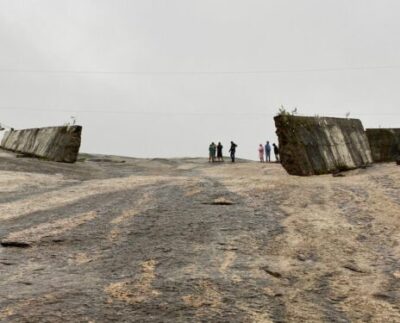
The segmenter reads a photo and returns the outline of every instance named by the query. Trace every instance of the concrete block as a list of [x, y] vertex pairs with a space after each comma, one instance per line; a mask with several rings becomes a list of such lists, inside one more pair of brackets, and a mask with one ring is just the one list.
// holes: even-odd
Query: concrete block
[[384, 129], [381, 128], [377, 129], [367, 129], [366, 132], [369, 142], [371, 148], [372, 156], [374, 162], [391, 162], [396, 161], [400, 156], [400, 129]]
[[280, 149], [280, 155], [282, 164], [289, 174], [303, 176], [324, 174], [353, 169], [367, 165], [373, 162], [367, 137], [362, 124], [360, 120], [322, 117], [304, 117], [288, 115], [278, 115], [275, 120]]
[[80, 126], [63, 126], [59, 127], [53, 127], [29, 129], [8, 131], [4, 136], [1, 143], [1, 148], [20, 153], [47, 159], [53, 161], [71, 163], [76, 162], [80, 148], [82, 127]]

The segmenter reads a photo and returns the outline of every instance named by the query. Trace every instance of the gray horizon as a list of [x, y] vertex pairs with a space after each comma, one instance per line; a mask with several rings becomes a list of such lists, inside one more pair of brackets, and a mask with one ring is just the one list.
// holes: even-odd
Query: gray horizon
[[160, 1], [97, 0], [67, 1], [41, 0], [30, 1], [0, 0], [0, 40], [3, 46], [0, 56], [0, 122], [16, 128], [25, 128], [60, 125], [70, 121], [72, 115], [84, 127], [82, 152], [142, 157], [190, 157], [207, 156], [209, 142], [223, 142], [226, 155], [231, 140], [238, 143], [238, 157], [257, 160], [257, 146], [266, 141], [277, 142], [273, 118], [282, 104], [289, 112], [296, 107], [300, 115], [316, 115], [359, 118], [366, 128], [400, 128], [399, 112], [400, 92], [397, 88], [400, 75], [400, 46], [396, 38], [400, 25], [398, 18], [400, 2], [392, 0], [375, 1], [369, 0], [337, 0], [263, 1], [259, 0], [239, 1], [217, 0], [190, 1], [178, 0]]

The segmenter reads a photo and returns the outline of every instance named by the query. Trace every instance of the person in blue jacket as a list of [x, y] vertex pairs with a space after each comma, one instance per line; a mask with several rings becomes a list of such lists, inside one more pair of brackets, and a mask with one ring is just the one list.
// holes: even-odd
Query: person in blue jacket
[[266, 162], [271, 162], [271, 147], [269, 141], [267, 141], [265, 147]]

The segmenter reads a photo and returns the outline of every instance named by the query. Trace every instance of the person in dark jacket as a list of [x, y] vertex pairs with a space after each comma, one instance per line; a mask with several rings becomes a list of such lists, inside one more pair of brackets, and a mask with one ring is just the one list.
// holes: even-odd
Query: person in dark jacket
[[279, 151], [279, 147], [274, 143], [273, 145], [275, 158], [277, 163], [278, 162], [280, 161]]
[[217, 161], [223, 162], [224, 161], [223, 158], [223, 146], [220, 141], [217, 146]]
[[233, 164], [235, 161], [235, 157], [237, 145], [232, 141], [231, 142], [231, 146], [229, 152], [230, 152], [230, 156]]
[[215, 160], [216, 149], [216, 145], [212, 142], [209, 147], [209, 162], [214, 162]]

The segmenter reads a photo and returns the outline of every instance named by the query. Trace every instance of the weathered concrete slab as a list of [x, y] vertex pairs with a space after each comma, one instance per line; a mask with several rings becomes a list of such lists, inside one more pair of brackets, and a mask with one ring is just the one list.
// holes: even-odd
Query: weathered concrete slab
[[6, 132], [2, 140], [1, 148], [17, 152], [47, 159], [52, 161], [72, 163], [76, 161], [80, 149], [82, 126], [62, 126], [60, 127], [34, 128], [34, 129], [15, 130]]
[[389, 162], [396, 161], [400, 156], [400, 128], [394, 129], [383, 129], [367, 129], [366, 132], [369, 142], [371, 149], [372, 157], [375, 162]]
[[325, 117], [305, 117], [286, 115], [275, 116], [275, 121], [280, 147], [280, 155], [283, 166], [289, 174], [305, 176], [332, 173], [338, 171], [353, 169], [367, 165], [373, 162], [367, 137], [362, 124], [360, 120], [354, 119], [329, 118]]

